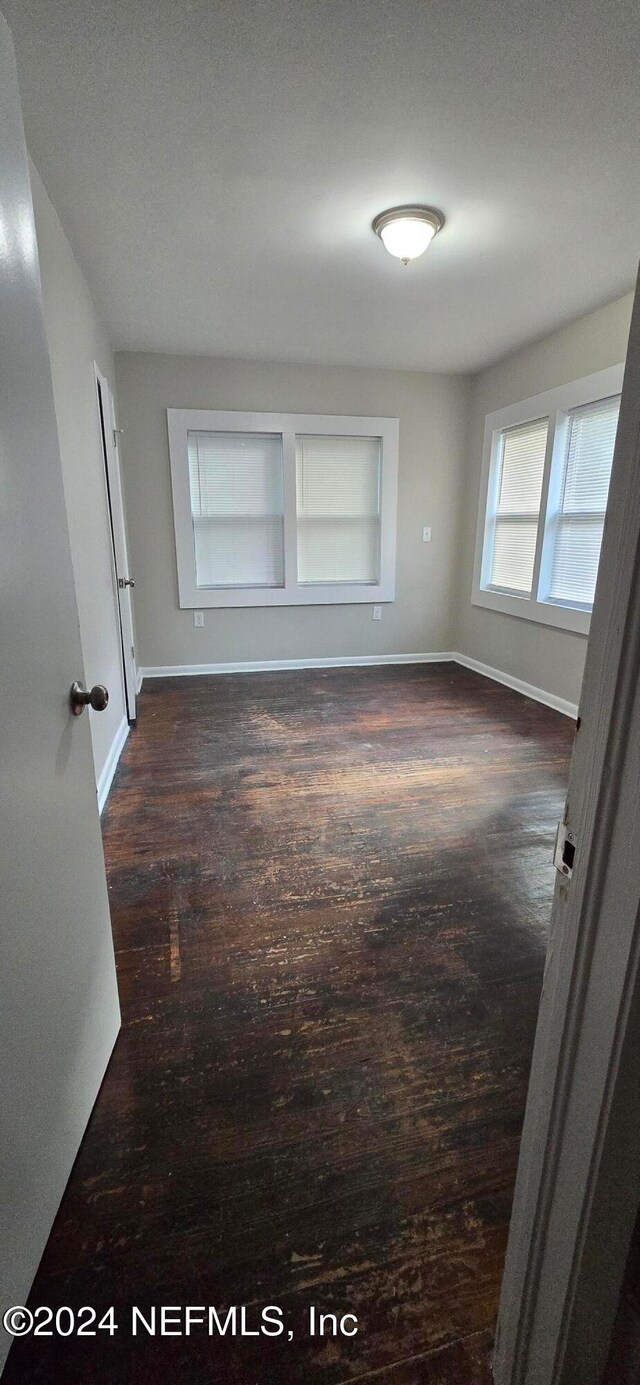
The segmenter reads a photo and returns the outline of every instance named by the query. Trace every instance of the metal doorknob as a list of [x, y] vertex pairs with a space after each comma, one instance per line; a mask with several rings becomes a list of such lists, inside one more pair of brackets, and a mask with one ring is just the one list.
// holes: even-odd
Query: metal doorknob
[[133, 588], [135, 587], [135, 580], [131, 578], [118, 578], [118, 585], [121, 590], [128, 587]]
[[70, 696], [70, 704], [73, 714], [77, 716], [83, 713], [85, 706], [90, 705], [94, 711], [104, 711], [108, 705], [109, 699], [108, 689], [104, 685], [96, 684], [89, 690], [85, 688], [81, 682], [76, 681], [71, 685]]

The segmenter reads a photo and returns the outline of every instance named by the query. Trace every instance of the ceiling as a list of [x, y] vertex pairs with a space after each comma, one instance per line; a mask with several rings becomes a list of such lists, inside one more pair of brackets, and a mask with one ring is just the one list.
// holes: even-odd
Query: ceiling
[[[433, 370], [472, 371], [630, 288], [640, 253], [640, 13], [632, 0], [222, 0], [3, 0], [17, 51], [28, 144], [118, 348]], [[444, 211], [447, 224], [424, 257], [407, 267], [388, 255], [369, 227], [374, 215], [392, 204], [427, 201]]]

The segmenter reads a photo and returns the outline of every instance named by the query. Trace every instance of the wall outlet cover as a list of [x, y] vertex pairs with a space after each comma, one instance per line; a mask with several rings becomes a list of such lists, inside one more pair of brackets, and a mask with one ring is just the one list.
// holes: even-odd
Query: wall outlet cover
[[422, 532], [422, 541], [426, 543], [431, 541], [431, 527], [425, 525]]
[[203, 628], [205, 623], [204, 618], [204, 611], [194, 611], [194, 627], [199, 628]]
[[382, 618], [382, 607], [379, 605], [374, 605], [372, 608], [372, 619], [375, 621], [380, 621]]

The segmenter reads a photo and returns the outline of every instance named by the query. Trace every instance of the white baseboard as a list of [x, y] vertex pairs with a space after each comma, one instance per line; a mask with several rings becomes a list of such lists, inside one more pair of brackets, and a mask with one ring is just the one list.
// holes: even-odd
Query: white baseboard
[[278, 671], [320, 668], [392, 665], [449, 662], [457, 660], [457, 655], [451, 652], [388, 654], [299, 659], [289, 660], [147, 667], [140, 670], [144, 678], [155, 678]]
[[105, 806], [121, 753], [129, 733], [129, 725], [126, 719], [123, 719], [115, 735], [104, 766], [100, 775], [97, 786], [98, 809], [101, 814]]
[[546, 705], [575, 720], [578, 713], [578, 705], [485, 664], [461, 653], [456, 653], [451, 656], [457, 663], [518, 692], [531, 699]]
[[321, 668], [394, 665], [455, 662], [516, 691], [527, 697], [550, 707], [573, 719], [577, 717], [578, 705], [456, 651], [426, 653], [362, 655], [327, 658], [162, 666], [153, 666], [139, 669], [139, 683], [145, 679], [261, 672]]

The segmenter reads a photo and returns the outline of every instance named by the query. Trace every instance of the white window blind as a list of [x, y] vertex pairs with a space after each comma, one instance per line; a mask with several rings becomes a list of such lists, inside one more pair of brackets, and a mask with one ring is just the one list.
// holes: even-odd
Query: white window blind
[[334, 583], [377, 583], [380, 578], [380, 510], [381, 440], [375, 437], [316, 435], [297, 435], [296, 441], [297, 531], [298, 579], [301, 584]]
[[283, 503], [283, 471], [282, 438], [276, 434], [188, 431], [189, 482], [195, 547], [197, 587], [282, 586], [284, 579]]
[[620, 403], [618, 396], [581, 407], [571, 412], [564, 465], [560, 510], [554, 521], [553, 556], [548, 600], [589, 608], [593, 605]]
[[500, 590], [527, 595], [531, 593], [549, 420], [543, 418], [504, 430], [500, 435], [499, 449], [497, 501], [493, 518], [493, 536], [489, 585]]

